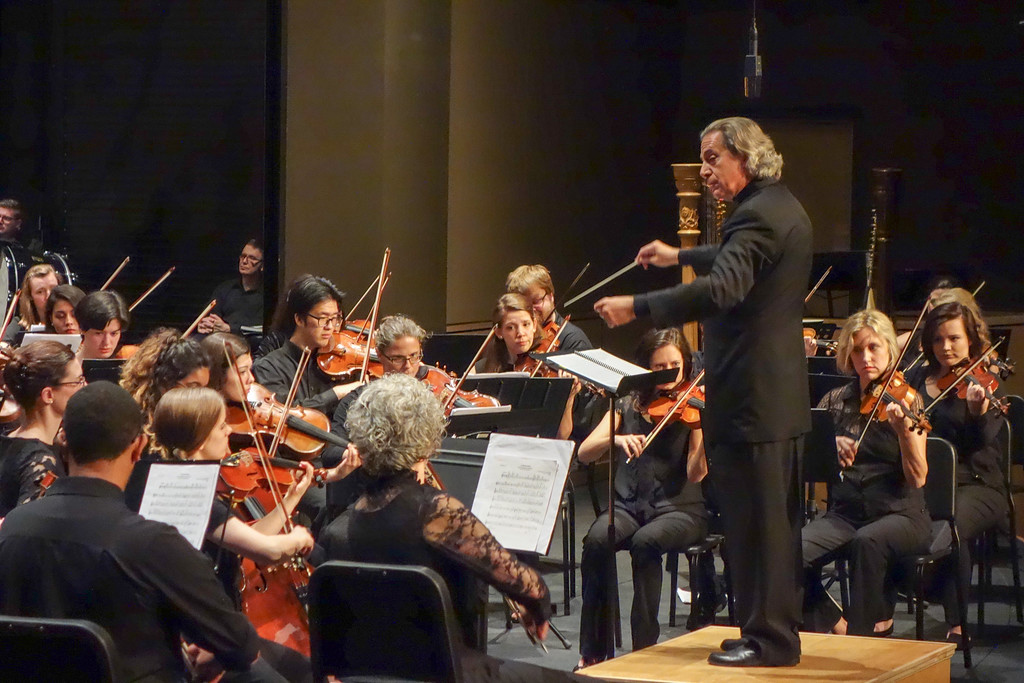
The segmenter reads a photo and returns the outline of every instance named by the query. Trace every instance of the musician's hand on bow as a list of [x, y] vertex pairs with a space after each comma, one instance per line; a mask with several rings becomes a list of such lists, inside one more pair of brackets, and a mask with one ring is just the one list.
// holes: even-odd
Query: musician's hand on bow
[[636, 319], [634, 307], [634, 297], [630, 295], [623, 295], [600, 298], [594, 305], [594, 310], [598, 313], [608, 326], [612, 328], [626, 324]]
[[644, 268], [647, 269], [649, 265], [653, 265], [657, 267], [667, 267], [679, 264], [679, 248], [670, 246], [660, 240], [655, 240], [641, 247], [636, 257], [635, 261]]
[[516, 602], [512, 601], [512, 603], [515, 607], [520, 621], [526, 630], [538, 640], [542, 641], [546, 639], [549, 631], [549, 624], [547, 620], [536, 620], [523, 606]]
[[624, 434], [615, 436], [615, 443], [616, 447], [620, 448], [625, 452], [628, 462], [640, 455], [643, 449], [644, 443], [644, 437], [636, 434]]
[[844, 436], [835, 436], [837, 453], [839, 463], [842, 468], [851, 467], [854, 463], [857, 451], [856, 443], [854, 439]]

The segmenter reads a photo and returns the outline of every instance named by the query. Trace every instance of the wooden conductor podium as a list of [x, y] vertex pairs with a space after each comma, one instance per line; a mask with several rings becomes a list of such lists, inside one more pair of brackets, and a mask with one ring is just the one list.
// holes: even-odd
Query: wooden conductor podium
[[778, 683], [832, 681], [847, 683], [902, 681], [910, 683], [948, 683], [950, 679], [950, 661], [955, 650], [954, 644], [927, 641], [801, 633], [801, 663], [794, 667], [728, 667], [714, 666], [707, 663], [708, 653], [718, 650], [722, 639], [740, 637], [738, 627], [710, 626], [671, 640], [582, 669], [577, 673], [612, 681], [667, 683], [699, 682], [706, 683], [773, 681]]

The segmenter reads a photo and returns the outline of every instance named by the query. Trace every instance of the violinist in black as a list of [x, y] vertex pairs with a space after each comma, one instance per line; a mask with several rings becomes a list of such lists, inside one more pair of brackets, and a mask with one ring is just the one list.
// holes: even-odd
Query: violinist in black
[[[615, 483], [615, 549], [628, 548], [632, 558], [634, 594], [631, 612], [632, 643], [634, 651], [655, 644], [660, 633], [658, 618], [662, 581], [662, 554], [682, 549], [706, 537], [708, 516], [699, 484], [707, 472], [701, 431], [674, 420], [643, 450], [644, 440], [657, 423], [644, 413], [646, 406], [663, 391], [676, 388], [690, 371], [690, 350], [679, 328], [652, 329], [642, 337], [637, 352], [637, 363], [652, 370], [678, 368], [678, 380], [662, 386], [651, 396], [630, 395], [618, 400], [616, 407], [616, 455], [618, 459]], [[581, 665], [590, 665], [606, 658], [608, 637], [605, 610], [609, 598], [608, 553], [612, 552], [606, 515], [602, 514], [593, 524], [583, 542], [582, 564]], [[578, 455], [581, 463], [593, 462], [606, 452], [612, 416], [608, 413], [579, 447]], [[714, 566], [703, 570], [713, 582]]]
[[275, 394], [279, 401], [284, 402], [298, 367], [303, 348], [310, 348], [314, 355], [299, 382], [294, 404], [315, 409], [331, 416], [340, 399], [356, 384], [337, 385], [318, 368], [315, 355], [330, 348], [333, 333], [342, 325], [344, 313], [341, 307], [343, 295], [328, 279], [311, 275], [302, 275], [291, 285], [275, 316], [274, 329], [288, 335], [288, 340], [282, 346], [259, 358], [252, 368], [257, 381]]
[[[951, 558], [940, 567], [937, 578], [943, 590], [943, 601], [950, 642], [960, 642], [962, 617], [957, 606], [955, 581], [960, 580], [966, 595], [971, 575], [973, 540], [1005, 519], [1008, 512], [1007, 492], [1002, 467], [1006, 447], [1002, 413], [993, 405], [993, 398], [1002, 398], [1001, 390], [991, 394], [976, 383], [965, 381], [966, 396], [958, 397], [955, 388], [929, 411], [934, 434], [950, 441], [957, 450], [956, 520], [959, 538], [959, 566], [954, 566]], [[942, 392], [938, 383], [951, 380], [955, 368], [963, 370], [977, 358], [987, 344], [987, 330], [976, 309], [960, 303], [951, 302], [938, 305], [926, 315], [922, 329], [923, 351], [927, 364], [915, 368], [908, 373], [907, 381], [919, 391], [926, 406], [931, 406]], [[947, 547], [951, 540], [947, 525], [933, 540], [933, 548]]]
[[[889, 318], [876, 310], [864, 310], [847, 319], [838, 339], [837, 364], [844, 373], [857, 375], [850, 384], [833, 390], [823, 397], [818, 407], [828, 409], [835, 423], [838, 459], [843, 471], [842, 480], [832, 486], [830, 510], [803, 528], [802, 542], [805, 573], [804, 629], [854, 635], [888, 635], [891, 630], [896, 593], [889, 580], [889, 569], [899, 557], [927, 550], [931, 524], [921, 488], [927, 476], [926, 436], [916, 431], [904, 412], [921, 410], [920, 397], [910, 406], [892, 402], [877, 408], [888, 420], [871, 420], [860, 411], [864, 394], [875, 382], [883, 382], [898, 358], [895, 330]], [[850, 569], [849, 612], [843, 617], [820, 583], [820, 567], [828, 558], [846, 556]], [[858, 447], [857, 441], [863, 432], [865, 437]]]
[[524, 296], [539, 316], [541, 328], [545, 327], [552, 323], [559, 328], [565, 327], [558, 337], [559, 350], [568, 351], [584, 350], [594, 348], [586, 334], [574, 323], [565, 321], [555, 308], [555, 293], [550, 273], [546, 267], [540, 264], [519, 266], [507, 275], [505, 286], [506, 292], [515, 293]]

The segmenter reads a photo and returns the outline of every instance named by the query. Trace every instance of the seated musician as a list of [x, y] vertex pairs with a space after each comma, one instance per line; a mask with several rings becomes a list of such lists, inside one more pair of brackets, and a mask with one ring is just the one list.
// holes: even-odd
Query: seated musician
[[43, 482], [47, 475], [64, 476], [65, 470], [54, 441], [64, 415], [67, 402], [85, 383], [81, 365], [66, 345], [51, 341], [41, 341], [28, 344], [12, 352], [4, 370], [4, 378], [9, 394], [9, 400], [16, 401], [23, 411], [23, 424], [7, 436], [0, 436], [0, 519], [16, 506], [38, 498], [44, 491]]
[[138, 403], [144, 414], [146, 423], [144, 431], [152, 439], [151, 425], [154, 411], [161, 397], [175, 387], [196, 388], [208, 386], [211, 362], [196, 339], [182, 337], [179, 331], [168, 328], [159, 328], [149, 335], [139, 346], [138, 350], [126, 362], [122, 368], [120, 385], [129, 392]]
[[508, 274], [505, 285], [506, 292], [515, 293], [524, 296], [539, 316], [540, 326], [544, 328], [551, 324], [560, 327], [565, 324], [565, 329], [559, 336], [559, 349], [567, 351], [585, 350], [593, 347], [588, 337], [578, 326], [571, 322], [565, 323], [564, 317], [555, 310], [555, 293], [550, 273], [544, 265], [521, 265]]
[[[243, 605], [241, 593], [242, 569], [238, 556], [254, 561], [261, 567], [271, 567], [296, 556], [308, 554], [313, 547], [313, 538], [304, 527], [296, 525], [286, 533], [280, 533], [312, 480], [312, 467], [307, 463], [301, 463], [290, 486], [282, 489], [281, 504], [250, 525], [238, 517], [238, 509], [219, 497], [214, 499], [203, 549], [213, 560], [226, 591], [240, 609]], [[166, 460], [221, 461], [230, 454], [225, 404], [220, 394], [210, 388], [174, 388], [162, 396], [154, 411], [152, 427], [157, 448]], [[290, 681], [312, 679], [308, 659], [290, 647], [260, 637], [260, 652], [264, 659]]]
[[[494, 338], [485, 350], [483, 357], [475, 369], [485, 373], [505, 372], [523, 370], [531, 360], [528, 354], [540, 344], [543, 336], [539, 315], [523, 295], [512, 293], [506, 293], [499, 298], [492, 313], [492, 320], [497, 328]], [[582, 385], [574, 378], [573, 386], [557, 433], [558, 439], [569, 439], [573, 428], [573, 410], [574, 400]], [[572, 377], [563, 373], [557, 373], [561, 376]]]
[[[965, 597], [968, 593], [973, 563], [972, 555], [973, 541], [983, 533], [1005, 521], [1008, 511], [1007, 495], [1002, 464], [1006, 448], [1002, 414], [993, 405], [984, 388], [978, 384], [967, 383], [965, 398], [959, 397], [954, 389], [929, 413], [934, 435], [945, 438], [955, 446], [957, 453], [956, 517], [959, 540], [959, 565], [954, 565], [951, 557], [937, 569], [937, 583], [942, 589], [942, 598], [948, 630], [947, 640], [962, 646], [962, 620], [956, 600], [956, 581], [960, 581]], [[927, 363], [908, 372], [907, 380], [921, 395], [926, 407], [931, 405], [942, 392], [938, 384], [944, 378], [950, 378], [954, 368], [964, 369], [976, 360], [989, 342], [987, 328], [975, 309], [955, 301], [936, 305], [925, 317], [921, 337], [925, 342], [923, 350]], [[934, 549], [948, 547], [951, 540], [948, 525], [943, 525], [933, 544]], [[1000, 399], [1003, 393], [997, 388], [993, 396]]]
[[[952, 295], [963, 303], [967, 301], [961, 298], [964, 294], [973, 303], [973, 295], [962, 288], [960, 281], [954, 277], [946, 275], [938, 275], [930, 280], [927, 286], [928, 294], [924, 301], [927, 312], [936, 305], [936, 299], [947, 296], [954, 290], [959, 290]], [[915, 355], [922, 350], [920, 340], [920, 333], [911, 341], [911, 333], [909, 330], [898, 335], [897, 339], [898, 345], [901, 350], [910, 340], [909, 356]]]
[[13, 342], [19, 331], [26, 331], [30, 330], [41, 331], [45, 320], [45, 312], [46, 302], [51, 290], [60, 284], [57, 274], [52, 265], [45, 263], [41, 263], [32, 266], [27, 270], [21, 284], [21, 296], [18, 303], [17, 324], [11, 324], [7, 329], [4, 336], [4, 341]]
[[[465, 641], [456, 644], [465, 681], [505, 680], [518, 675], [514, 680], [537, 681], [570, 676], [527, 665], [493, 659], [469, 650], [475, 636], [475, 621], [485, 605], [473, 577], [482, 579], [522, 605], [525, 624], [543, 638], [547, 634], [551, 595], [541, 576], [502, 547], [478, 519], [463, 504], [445, 492], [417, 482], [417, 473], [438, 450], [444, 433], [444, 416], [440, 404], [424, 384], [402, 373], [394, 373], [370, 384], [349, 409], [347, 423], [351, 443], [345, 457], [360, 459], [372, 482], [359, 500], [323, 531], [319, 538], [327, 559], [428, 566], [446, 580]], [[381, 640], [400, 638], [401, 634], [379, 633]]]
[[251, 681], [263, 663], [258, 657], [258, 637], [252, 625], [233, 606], [213, 572], [209, 559], [190, 545], [173, 527], [132, 514], [124, 503], [123, 490], [134, 465], [145, 447], [142, 412], [128, 393], [109, 382], [97, 382], [84, 388], [69, 400], [63, 421], [70, 452], [67, 475], [55, 481], [44, 497], [11, 511], [0, 528], [0, 613], [23, 616], [86, 619], [103, 626], [117, 646], [118, 680], [187, 681], [181, 646], [182, 636], [211, 652], [229, 672], [245, 674]]
[[[653, 329], [643, 335], [636, 352], [636, 363], [651, 370], [678, 369], [677, 379], [643, 395], [630, 395], [617, 400], [615, 419], [617, 469], [615, 481], [615, 549], [628, 548], [631, 553], [634, 589], [631, 613], [632, 646], [634, 651], [657, 643], [660, 631], [658, 619], [662, 582], [662, 556], [668, 551], [680, 551], [706, 537], [708, 516], [699, 483], [707, 473], [701, 430], [677, 421], [667, 425], [642, 452], [644, 440], [660, 420], [645, 413], [650, 402], [676, 387], [690, 375], [690, 349], [679, 328]], [[608, 537], [607, 512], [598, 516], [583, 541], [581, 631], [580, 635], [581, 667], [604, 660], [608, 641], [606, 610], [609, 594], [608, 555], [612, 550]], [[612, 416], [607, 412], [592, 433], [580, 444], [578, 456], [581, 463], [592, 463], [606, 453]], [[700, 621], [710, 621], [715, 615], [714, 588], [703, 592], [707, 603], [693, 607], [702, 612]], [[702, 568], [702, 586], [714, 587], [714, 565], [706, 562]]]
[[263, 323], [263, 266], [264, 254], [261, 244], [255, 239], [250, 239], [244, 246], [239, 257], [238, 275], [221, 283], [214, 289], [210, 299], [217, 302], [211, 313], [200, 321], [197, 330], [200, 334], [208, 334], [216, 332], [229, 332], [237, 335], [242, 334], [242, 327], [261, 327]]
[[304, 375], [300, 378], [294, 403], [331, 415], [342, 397], [357, 385], [353, 384], [336, 384], [318, 368], [315, 353], [332, 348], [332, 336], [342, 325], [344, 314], [341, 307], [343, 295], [327, 278], [310, 275], [302, 275], [292, 283], [275, 316], [274, 328], [288, 336], [288, 340], [279, 348], [259, 358], [253, 365], [253, 373], [259, 383], [274, 393], [279, 401], [285, 402], [304, 347], [312, 349], [313, 355]]
[[[817, 406], [830, 412], [834, 421], [839, 464], [843, 469], [842, 479], [831, 487], [831, 509], [802, 529], [803, 558], [806, 571], [804, 629], [815, 631], [857, 635], [889, 635], [891, 630], [896, 595], [888, 571], [901, 556], [927, 551], [931, 526], [922, 491], [927, 473], [926, 436], [916, 431], [906, 412], [922, 410], [919, 396], [911, 407], [896, 401], [877, 407], [886, 414], [887, 421], [871, 420], [860, 411], [865, 392], [886, 381], [899, 355], [892, 321], [876, 310], [863, 310], [849, 317], [841, 330], [837, 350], [837, 365], [843, 373], [856, 375], [851, 383], [828, 392]], [[844, 617], [820, 583], [820, 564], [840, 555], [849, 561], [850, 587], [849, 611]], [[858, 448], [857, 442], [865, 434]]]
[[78, 352], [79, 360], [113, 358], [121, 342], [121, 336], [127, 329], [130, 319], [128, 308], [120, 294], [111, 290], [91, 292], [80, 300], [75, 307], [74, 315], [79, 325], [83, 340]]
[[75, 307], [86, 296], [83, 291], [72, 285], [59, 285], [51, 291], [46, 301], [45, 316], [46, 332], [57, 334], [81, 334], [81, 330], [74, 313]]

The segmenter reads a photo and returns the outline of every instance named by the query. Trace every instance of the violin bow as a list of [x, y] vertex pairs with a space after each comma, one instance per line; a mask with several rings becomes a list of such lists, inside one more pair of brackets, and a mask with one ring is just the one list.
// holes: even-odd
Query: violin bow
[[643, 445], [641, 449], [641, 454], [645, 451], [650, 444], [666, 426], [676, 410], [680, 408], [688, 399], [704, 377], [705, 372], [703, 369], [694, 379], [672, 407], [670, 411], [664, 416], [650, 433], [645, 437]]
[[812, 288], [807, 295], [804, 300], [804, 304], [807, 304], [817, 291], [824, 282], [834, 267], [830, 265], [825, 271], [816, 283]]
[[923, 412], [926, 415], [959, 384], [966, 380], [974, 370], [986, 360], [989, 354], [995, 350], [1004, 340], [1000, 339], [994, 344], [990, 344], [982, 351], [977, 360], [971, 364], [954, 380], [952, 384], [939, 394]]
[[637, 261], [633, 261], [626, 266], [592, 286], [573, 298], [565, 302], [564, 306], [567, 307], [608, 283], [628, 272], [639, 265]]
[[479, 360], [487, 346], [491, 342], [495, 335], [497, 330], [497, 325], [494, 325], [472, 359], [464, 372], [459, 379], [452, 391], [451, 395], [445, 403], [443, 409], [447, 416], [458, 395], [458, 393], [472, 369]]
[[176, 268], [173, 266], [167, 271], [152, 285], [129, 306], [128, 310], [131, 312], [171, 275]]
[[[312, 354], [310, 348], [304, 347], [299, 363], [286, 399], [284, 403], [282, 416], [278, 423], [268, 454], [268, 461], [264, 464], [270, 484], [270, 488], [276, 505], [283, 506], [283, 496], [270, 474], [269, 469], [271, 460], [273, 460], [281, 443], [288, 415], [294, 402], [300, 380], [305, 372]], [[284, 526], [287, 532], [291, 531], [293, 526], [289, 515], [285, 514], [286, 521]]]
[[[589, 268], [591, 264], [589, 261], [581, 270], [576, 276], [565, 290], [563, 294], [563, 297], [567, 296], [574, 288], [585, 273]], [[566, 305], [563, 303], [555, 306], [556, 311], [559, 305]]]
[[[380, 276], [378, 274], [361, 296], [359, 300], [354, 304], [348, 313], [347, 318], [351, 318], [356, 310], [362, 303], [366, 297], [379, 281]], [[385, 279], [385, 286], [390, 278], [391, 274], [390, 272]]]
[[13, 296], [8, 308], [4, 319], [2, 328], [0, 328], [0, 339], [6, 334], [8, 328], [11, 323], [15, 311], [19, 302], [22, 290], [18, 289]]
[[182, 339], [189, 337], [195, 330], [198, 326], [201, 320], [209, 314], [217, 304], [217, 300], [213, 299], [185, 331], [182, 335]]
[[117, 267], [100, 288], [99, 292], [107, 289], [114, 280], [126, 266], [130, 260], [130, 256], [126, 256], [119, 266]]
[[[572, 316], [564, 316], [563, 322], [559, 327], [558, 332], [555, 334], [548, 347], [550, 349], [555, 348], [557, 343], [566, 327], [566, 322], [567, 324]], [[539, 360], [537, 364], [534, 368], [530, 375], [531, 378], [536, 376], [544, 362]]]
[[[906, 369], [904, 372], [908, 372], [912, 369], [919, 363], [923, 360], [924, 356], [924, 352], [922, 350], [910, 365]], [[972, 293], [972, 297], [976, 296], [985, 285], [986, 281], [983, 280], [978, 286]], [[923, 342], [921, 347], [923, 348]]]
[[885, 397], [903, 359], [928, 309], [928, 302], [926, 301], [911, 332], [896, 361], [893, 365], [893, 370], [889, 374], [876, 402], [860, 435], [855, 444], [855, 448], [859, 449], [868, 429], [875, 418], [879, 408], [884, 401]]
[[361, 379], [363, 384], [368, 383], [369, 379], [367, 374], [370, 356], [370, 350], [372, 346], [372, 337], [377, 324], [381, 299], [384, 287], [387, 279], [385, 275], [389, 264], [390, 254], [390, 248], [386, 248], [385, 250], [379, 277], [377, 291], [370, 321], [369, 329], [367, 336], [366, 350], [361, 371]]

